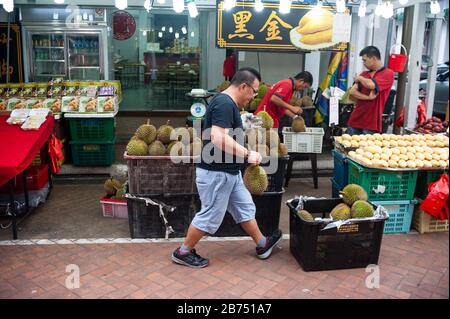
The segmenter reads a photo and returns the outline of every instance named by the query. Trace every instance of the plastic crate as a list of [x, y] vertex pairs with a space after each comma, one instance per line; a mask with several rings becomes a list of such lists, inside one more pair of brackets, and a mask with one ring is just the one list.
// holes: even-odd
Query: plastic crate
[[384, 228], [384, 233], [408, 233], [411, 228], [412, 219], [413, 217], [414, 207], [417, 202], [416, 200], [407, 200], [405, 201], [373, 201], [372, 204], [379, 205], [385, 207], [389, 215], [389, 219], [386, 220]]
[[417, 181], [417, 185], [415, 191], [415, 197], [422, 199], [425, 199], [428, 194], [428, 187], [429, 183], [435, 182], [444, 172], [443, 170], [439, 171], [420, 171], [418, 174]]
[[[43, 189], [47, 185], [49, 181], [49, 177], [48, 164], [41, 164], [35, 165], [30, 166], [26, 169], [27, 189], [29, 191], [35, 191]], [[24, 175], [20, 174], [15, 177], [14, 182], [14, 192], [21, 192], [24, 190], [23, 183], [23, 176]], [[0, 188], [0, 193], [9, 193], [9, 182]]]
[[[196, 193], [195, 176], [195, 164], [193, 161], [187, 162], [174, 163], [169, 156], [129, 156], [125, 153], [124, 157], [127, 161], [128, 169], [128, 177], [129, 192], [132, 194], [148, 194], [159, 195], [164, 194], [168, 195]], [[187, 157], [178, 157], [182, 159]]]
[[115, 137], [115, 118], [68, 118], [69, 123], [71, 138], [72, 141], [83, 142], [90, 141], [103, 142], [107, 142], [112, 141]]
[[108, 166], [114, 163], [115, 157], [115, 139], [110, 142], [84, 141], [86, 142], [70, 141], [71, 148], [72, 152], [72, 156], [73, 164], [77, 166]]
[[347, 157], [343, 154], [338, 151], [332, 149], [332, 153], [334, 161], [334, 172], [333, 176], [334, 180], [338, 185], [341, 189], [347, 185], [348, 183], [348, 168]]
[[[282, 197], [285, 190], [278, 192], [264, 193], [261, 195], [252, 195], [253, 201], [256, 207], [256, 211], [255, 218], [261, 231], [265, 235], [269, 235], [275, 230], [279, 228], [280, 213]], [[240, 225], [236, 223], [230, 214], [226, 213], [223, 221], [217, 232], [213, 236], [223, 237], [242, 236], [248, 236], [248, 234], [242, 229]]]
[[[268, 186], [265, 192], [279, 192], [283, 190], [283, 184], [286, 170], [289, 160], [289, 156], [284, 157], [274, 158], [273, 157], [267, 158], [270, 160], [259, 165], [266, 171], [268, 180]], [[241, 171], [243, 177], [245, 171], [249, 164], [246, 163], [242, 165]], [[273, 160], [277, 160], [276, 172], [272, 171], [275, 169]]]
[[357, 184], [364, 188], [368, 194], [369, 201], [392, 200], [413, 200], [418, 173], [418, 171], [392, 171], [380, 169], [366, 168], [356, 163], [350, 159], [347, 159], [349, 171], [349, 184]]
[[340, 193], [339, 193], [342, 189], [339, 185], [334, 179], [335, 178], [331, 178], [330, 180], [332, 185], [332, 190], [331, 197], [334, 198], [339, 198]]
[[439, 220], [426, 213], [421, 209], [420, 210], [420, 205], [416, 205], [414, 211], [412, 223], [412, 227], [418, 231], [421, 234], [425, 233], [449, 231], [449, 220]]
[[100, 202], [102, 206], [102, 212], [104, 217], [109, 217], [124, 218], [124, 219], [128, 218], [127, 200], [121, 200], [104, 197], [104, 198], [100, 199]]
[[[131, 238], [166, 238], [166, 226], [172, 228], [174, 232], [167, 236], [171, 238], [177, 238], [185, 236], [194, 214], [200, 209], [198, 195], [193, 194], [189, 195], [159, 196], [141, 196], [150, 199], [157, 205], [147, 204], [146, 200], [138, 198], [127, 198], [128, 216]], [[162, 212], [167, 221], [167, 226], [162, 218], [161, 213]]]
[[[312, 271], [357, 268], [365, 267], [370, 264], [377, 264], [378, 262], [385, 220], [376, 220], [358, 221], [348, 225], [341, 226], [339, 230], [337, 228], [323, 229], [327, 224], [320, 221], [310, 222], [306, 222], [297, 215], [296, 210], [298, 199], [291, 202], [287, 203], [290, 210], [290, 251], [305, 271]], [[338, 204], [343, 202], [342, 199], [311, 199], [304, 202], [304, 208], [308, 211], [315, 217], [324, 217]]]
[[282, 132], [283, 136], [283, 140], [288, 149], [288, 152], [299, 153], [322, 153], [322, 147], [324, 132], [323, 128], [315, 128], [307, 127], [305, 132], [296, 133], [292, 131], [292, 127], [284, 127]]

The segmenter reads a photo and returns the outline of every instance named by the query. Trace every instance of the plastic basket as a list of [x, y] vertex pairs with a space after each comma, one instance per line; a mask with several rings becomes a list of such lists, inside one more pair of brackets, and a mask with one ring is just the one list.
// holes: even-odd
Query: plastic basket
[[418, 171], [391, 171], [380, 169], [366, 168], [356, 163], [350, 159], [346, 159], [348, 160], [349, 177], [348, 184], [357, 184], [364, 188], [368, 194], [369, 201], [392, 200], [412, 200], [414, 197]]
[[[276, 158], [270, 157], [268, 161], [259, 165], [266, 171], [268, 180], [268, 186], [265, 192], [279, 192], [283, 190], [283, 183], [288, 162], [289, 162], [289, 157], [289, 156]], [[241, 171], [243, 177], [245, 170], [249, 164], [246, 163], [242, 165]], [[275, 159], [277, 162], [276, 172], [273, 172], [274, 166], [273, 168], [274, 162]]]
[[68, 118], [70, 128], [70, 132], [72, 141], [78, 141], [76, 142], [86, 141], [107, 142], [112, 141], [115, 137], [115, 118]]
[[[269, 235], [274, 231], [279, 228], [280, 213], [282, 197], [284, 192], [284, 190], [280, 192], [263, 193], [262, 195], [252, 195], [253, 201], [256, 207], [256, 211], [255, 218], [261, 231], [265, 235]], [[230, 214], [226, 213], [223, 221], [217, 232], [213, 236], [223, 237], [240, 236], [248, 236], [248, 234], [242, 229], [240, 225], [236, 223]]]
[[339, 185], [334, 179], [335, 178], [331, 178], [330, 180], [332, 185], [332, 190], [331, 197], [334, 198], [339, 198], [340, 193], [339, 193], [342, 189]]
[[421, 234], [425, 233], [449, 231], [449, 220], [439, 220], [434, 218], [430, 215], [421, 210], [419, 205], [416, 205], [415, 208], [412, 223], [412, 227], [418, 231]]
[[[306, 222], [297, 215], [296, 210], [298, 199], [287, 203], [290, 210], [290, 251], [305, 271], [312, 271], [357, 268], [365, 267], [370, 264], [377, 264], [378, 262], [385, 220], [376, 220], [358, 221], [348, 225], [344, 225], [339, 228], [322, 229], [327, 225], [323, 222], [318, 221], [312, 222]], [[324, 217], [338, 204], [343, 202], [342, 199], [312, 199], [304, 201], [304, 209], [311, 213], [315, 217]]]
[[83, 142], [75, 141], [70, 141], [71, 148], [72, 152], [72, 156], [73, 164], [77, 166], [108, 166], [114, 163], [115, 157], [115, 139], [111, 142], [107, 142], [87, 141]]
[[408, 200], [404, 201], [373, 201], [372, 203], [376, 205], [380, 205], [384, 207], [388, 211], [389, 217], [385, 222], [384, 229], [384, 233], [407, 233], [411, 230], [412, 217], [413, 219], [414, 205], [418, 202], [415, 200]]
[[[193, 161], [187, 162], [174, 163], [169, 156], [129, 156], [125, 153], [124, 157], [127, 161], [129, 178], [128, 181], [130, 194], [150, 194], [159, 195], [164, 194], [168, 195], [181, 194], [188, 194], [196, 192], [195, 177], [195, 165]], [[187, 157], [178, 157], [182, 159]], [[186, 158], [193, 159], [188, 157]]]
[[322, 147], [324, 132], [323, 128], [315, 128], [307, 127], [305, 132], [298, 133], [292, 132], [292, 128], [288, 127], [284, 127], [282, 132], [283, 136], [283, 143], [287, 146], [288, 152], [299, 153], [322, 153]]
[[113, 217], [127, 219], [128, 217], [127, 200], [122, 200], [107, 198], [101, 198], [100, 202], [102, 206], [102, 212], [104, 217]]
[[[43, 189], [47, 185], [49, 181], [49, 177], [48, 164], [41, 164], [29, 166], [26, 170], [27, 190], [30, 191], [35, 191]], [[21, 192], [24, 190], [23, 183], [23, 176], [24, 175], [20, 174], [15, 177], [14, 182], [14, 192]], [[0, 188], [0, 193], [9, 193], [9, 182]]]
[[417, 181], [417, 185], [415, 191], [415, 197], [422, 199], [425, 199], [428, 194], [428, 184], [437, 181], [439, 178], [444, 172], [443, 170], [441, 171], [420, 171], [418, 174]]
[[343, 154], [338, 151], [332, 149], [332, 153], [334, 161], [334, 172], [333, 176], [334, 180], [341, 189], [347, 185], [348, 183], [348, 168], [347, 157]]
[[[193, 216], [200, 209], [198, 195], [192, 194], [190, 195], [158, 196], [136, 196], [150, 199], [154, 203], [159, 205], [148, 204], [146, 200], [138, 198], [127, 198], [128, 216], [131, 238], [166, 238], [166, 232], [170, 226], [174, 232], [167, 235], [172, 238], [177, 238], [185, 236]], [[166, 226], [159, 204], [162, 208], [162, 212], [167, 222]]]

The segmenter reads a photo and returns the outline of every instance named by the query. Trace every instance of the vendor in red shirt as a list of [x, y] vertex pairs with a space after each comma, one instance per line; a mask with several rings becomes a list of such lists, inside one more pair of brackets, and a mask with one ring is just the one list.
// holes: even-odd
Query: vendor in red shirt
[[273, 118], [274, 124], [273, 128], [279, 128], [279, 119], [285, 115], [285, 114], [293, 118], [303, 112], [301, 107], [289, 104], [294, 91], [302, 91], [307, 88], [310, 88], [313, 82], [313, 78], [310, 72], [304, 71], [298, 74], [293, 78], [282, 80], [273, 85], [269, 91], [265, 95], [255, 112], [255, 115], [262, 111], [266, 111]]
[[225, 80], [231, 81], [236, 71], [236, 59], [235, 52], [232, 50], [227, 49], [226, 54], [226, 59], [224, 60], [223, 67], [223, 75], [225, 78]]
[[350, 90], [350, 97], [356, 101], [356, 106], [352, 113], [348, 122], [348, 132], [351, 135], [366, 134], [372, 134], [376, 132], [382, 132], [382, 116], [385, 104], [390, 92], [392, 86], [394, 82], [394, 73], [391, 69], [385, 68], [381, 60], [380, 50], [373, 46], [367, 46], [360, 53], [364, 65], [368, 70], [355, 77], [353, 86]]

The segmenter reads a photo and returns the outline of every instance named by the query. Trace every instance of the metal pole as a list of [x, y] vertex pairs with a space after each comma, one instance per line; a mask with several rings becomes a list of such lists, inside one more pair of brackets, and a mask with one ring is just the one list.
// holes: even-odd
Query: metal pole
[[[411, 47], [412, 25], [414, 12], [414, 6], [404, 8], [404, 16], [402, 34], [402, 43], [405, 47], [408, 53]], [[407, 69], [403, 72], [398, 74], [397, 91], [396, 96], [395, 111], [394, 120], [396, 120], [399, 116], [405, 103], [405, 95], [407, 79]], [[400, 128], [394, 125], [394, 134], [400, 134]]]
[[8, 18], [7, 37], [7, 55], [6, 72], [6, 83], [9, 83], [10, 78], [9, 77], [9, 62], [10, 44], [10, 13], [7, 13]]
[[432, 33], [431, 34], [432, 39], [431, 48], [431, 61], [432, 65], [428, 70], [426, 94], [427, 117], [431, 117], [433, 112], [434, 100], [436, 83], [437, 71], [437, 64], [438, 54], [440, 47], [440, 43], [439, 39], [441, 35], [442, 27], [442, 18], [438, 18], [433, 21]]

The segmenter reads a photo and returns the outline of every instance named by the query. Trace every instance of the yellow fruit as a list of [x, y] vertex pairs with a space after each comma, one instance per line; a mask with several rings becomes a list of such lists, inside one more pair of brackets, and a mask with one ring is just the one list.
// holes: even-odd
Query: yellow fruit
[[374, 153], [376, 154], [373, 154], [373, 159], [375, 159], [379, 160], [381, 157], [382, 156], [378, 153]]
[[416, 168], [416, 162], [413, 160], [409, 160], [407, 163], [408, 168]]
[[[332, 29], [322, 31], [303, 35], [300, 40], [300, 42], [301, 42], [308, 45], [314, 45], [322, 43], [327, 43], [331, 42], [332, 38]], [[304, 27], [305, 29], [308, 25]]]
[[364, 155], [365, 157], [369, 159], [373, 159], [373, 153], [369, 152], [365, 152]]
[[398, 168], [399, 164], [398, 166], [398, 162], [391, 159], [391, 160], [388, 161], [388, 164], [390, 168]]
[[365, 151], [362, 149], [360, 148], [356, 150], [356, 153], [362, 155], [364, 155]]
[[342, 137], [343, 140], [346, 140], [351, 141], [352, 140], [352, 136], [351, 136], [348, 134], [343, 134]]
[[431, 161], [426, 160], [422, 161], [424, 162], [424, 167], [427, 168], [431, 168], [433, 166], [431, 162]]
[[359, 135], [355, 135], [351, 136], [352, 140], [360, 142], [359, 141], [361, 140], [361, 136]]
[[397, 147], [398, 146], [398, 142], [394, 140], [390, 140], [389, 142], [389, 146], [392, 147]]
[[330, 11], [322, 9], [317, 10], [312, 10], [303, 16], [299, 22], [299, 27], [296, 28], [297, 32], [301, 34], [309, 34], [314, 33], [332, 28], [333, 24], [333, 15]]
[[407, 155], [409, 160], [415, 160], [416, 158], [416, 157], [413, 153], [409, 152], [405, 155]]
[[352, 140], [351, 143], [351, 147], [359, 147], [359, 142], [354, 140]]
[[404, 160], [399, 160], [399, 161], [398, 163], [400, 168], [406, 168], [407, 166], [407, 162]]

